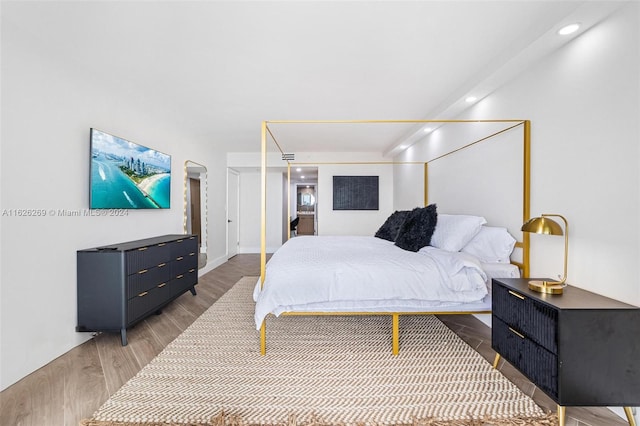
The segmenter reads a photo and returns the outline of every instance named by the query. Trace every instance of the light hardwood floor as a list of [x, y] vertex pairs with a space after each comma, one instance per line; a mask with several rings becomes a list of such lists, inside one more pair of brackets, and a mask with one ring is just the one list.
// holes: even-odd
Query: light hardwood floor
[[[0, 393], [0, 426], [77, 426], [82, 419], [89, 418], [110, 396], [143, 367], [243, 276], [259, 276], [259, 255], [243, 254], [234, 257], [224, 264], [201, 277], [197, 286], [197, 296], [193, 296], [188, 292], [164, 308], [161, 315], [155, 315], [138, 324], [128, 332], [129, 345], [121, 347], [119, 334], [101, 334], [68, 352]], [[493, 362], [495, 354], [490, 345], [490, 329], [480, 321], [470, 315], [451, 315], [440, 317], [448, 326], [489, 361]], [[601, 426], [624, 425], [627, 423], [605, 408], [579, 408], [567, 407], [567, 426]], [[505, 375], [547, 411], [554, 411], [556, 407], [550, 399], [507, 363], [503, 361], [498, 367]]]

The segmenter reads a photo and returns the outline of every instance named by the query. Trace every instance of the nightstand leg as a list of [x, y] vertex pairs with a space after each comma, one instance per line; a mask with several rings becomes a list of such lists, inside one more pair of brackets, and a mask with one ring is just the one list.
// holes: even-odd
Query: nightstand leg
[[557, 408], [557, 414], [559, 422], [559, 426], [565, 426], [565, 407], [560, 405], [558, 405]]
[[500, 354], [496, 353], [496, 355], [494, 359], [493, 366], [494, 369], [497, 369], [498, 365], [499, 362], [501, 357]]
[[630, 407], [624, 407], [624, 409], [628, 422], [630, 426], [636, 426], [636, 424], [632, 410], [632, 408]]

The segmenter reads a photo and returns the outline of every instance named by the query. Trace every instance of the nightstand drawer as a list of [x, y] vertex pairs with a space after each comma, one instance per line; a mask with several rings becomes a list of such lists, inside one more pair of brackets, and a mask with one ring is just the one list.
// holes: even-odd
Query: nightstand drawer
[[498, 282], [494, 280], [492, 286], [492, 312], [494, 316], [499, 318], [506, 324], [536, 343], [541, 345], [552, 353], [557, 354], [557, 335], [558, 311], [535, 300], [530, 298], [519, 292], [507, 288], [503, 286]]
[[498, 353], [530, 379], [534, 383], [547, 394], [553, 398], [557, 398], [558, 394], [558, 359], [556, 355], [537, 344], [509, 326], [498, 318], [493, 315], [492, 322], [492, 347]]

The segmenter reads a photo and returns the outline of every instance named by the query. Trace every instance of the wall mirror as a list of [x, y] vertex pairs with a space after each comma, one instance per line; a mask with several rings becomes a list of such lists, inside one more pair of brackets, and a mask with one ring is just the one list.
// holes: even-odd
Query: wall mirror
[[296, 211], [299, 213], [305, 213], [314, 212], [315, 210], [316, 199], [315, 194], [315, 185], [297, 185], [296, 187], [297, 197], [296, 195], [297, 202]]
[[199, 258], [198, 265], [200, 269], [205, 266], [207, 262], [207, 168], [203, 165], [187, 159], [184, 164], [184, 197], [183, 220], [184, 234], [197, 234], [199, 246]]

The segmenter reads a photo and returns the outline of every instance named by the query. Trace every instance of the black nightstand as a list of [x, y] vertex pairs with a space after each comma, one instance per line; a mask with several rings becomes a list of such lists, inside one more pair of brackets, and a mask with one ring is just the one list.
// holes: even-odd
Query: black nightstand
[[640, 406], [640, 308], [570, 286], [566, 287], [561, 295], [542, 294], [528, 289], [528, 279], [492, 279], [492, 347], [497, 353], [494, 364], [496, 368], [501, 355], [557, 403], [560, 425], [565, 426], [565, 406], [623, 406], [630, 425], [636, 426], [630, 407]]

